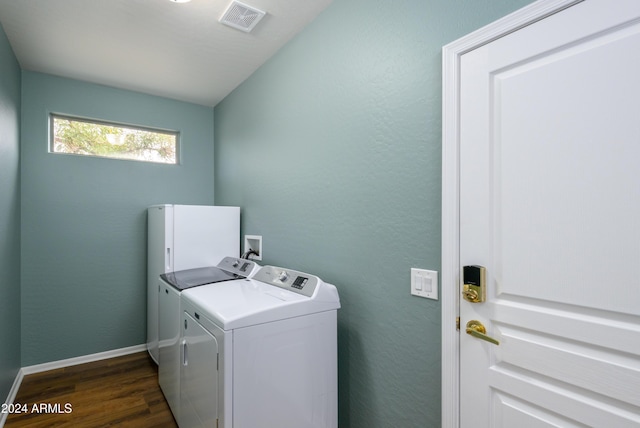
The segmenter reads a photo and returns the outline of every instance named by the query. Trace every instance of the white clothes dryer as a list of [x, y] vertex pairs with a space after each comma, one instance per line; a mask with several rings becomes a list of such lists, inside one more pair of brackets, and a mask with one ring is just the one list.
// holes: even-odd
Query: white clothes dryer
[[186, 290], [181, 295], [182, 314], [181, 363], [181, 417], [179, 423], [181, 428], [206, 427], [234, 428], [337, 428], [337, 311], [340, 307], [339, 295], [335, 286], [324, 282], [316, 276], [292, 270], [265, 265], [250, 279], [232, 281]]
[[187, 289], [250, 277], [261, 267], [253, 261], [234, 257], [225, 257], [214, 267], [197, 268], [168, 273], [160, 275], [158, 289], [158, 335], [159, 339], [158, 366], [158, 382], [176, 421], [180, 419], [180, 346], [181, 324], [180, 294]]

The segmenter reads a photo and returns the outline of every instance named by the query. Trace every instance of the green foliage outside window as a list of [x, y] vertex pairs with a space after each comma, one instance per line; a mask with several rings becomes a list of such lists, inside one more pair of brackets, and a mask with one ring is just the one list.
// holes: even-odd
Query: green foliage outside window
[[95, 122], [52, 115], [52, 132], [51, 151], [55, 153], [63, 153], [84, 155], [165, 163], [177, 164], [177, 133], [171, 132], [128, 127], [114, 124]]

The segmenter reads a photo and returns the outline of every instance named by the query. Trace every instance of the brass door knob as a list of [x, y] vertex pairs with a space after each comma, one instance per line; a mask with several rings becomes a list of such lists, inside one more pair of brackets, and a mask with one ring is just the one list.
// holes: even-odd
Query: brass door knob
[[499, 345], [499, 341], [487, 335], [486, 334], [486, 329], [484, 325], [479, 321], [475, 320], [470, 320], [466, 325], [466, 333], [480, 339], [487, 341], [496, 345]]

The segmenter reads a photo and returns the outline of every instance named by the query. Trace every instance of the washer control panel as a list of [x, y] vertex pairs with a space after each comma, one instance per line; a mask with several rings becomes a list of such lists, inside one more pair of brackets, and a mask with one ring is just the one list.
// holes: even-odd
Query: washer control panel
[[217, 267], [226, 271], [237, 275], [241, 277], [246, 277], [251, 274], [254, 269], [256, 265], [255, 262], [248, 260], [240, 258], [232, 257], [226, 257], [218, 263]]
[[283, 268], [271, 266], [264, 266], [256, 273], [253, 279], [309, 297], [312, 297], [319, 282], [319, 277], [301, 272]]

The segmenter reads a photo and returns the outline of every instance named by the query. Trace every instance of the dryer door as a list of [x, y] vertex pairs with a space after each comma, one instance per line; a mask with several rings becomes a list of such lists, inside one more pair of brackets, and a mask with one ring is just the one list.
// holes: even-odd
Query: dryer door
[[181, 406], [179, 424], [180, 428], [215, 427], [218, 416], [218, 343], [215, 337], [204, 328], [187, 312], [183, 312], [182, 320], [183, 330], [183, 337], [181, 343]]

